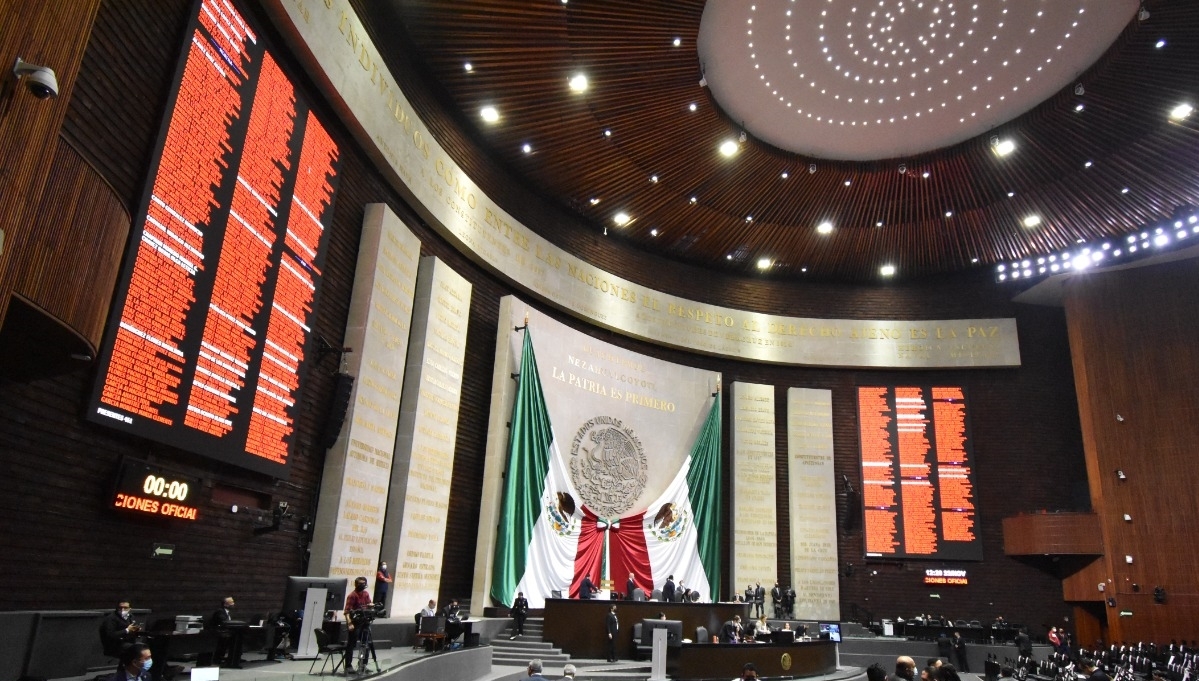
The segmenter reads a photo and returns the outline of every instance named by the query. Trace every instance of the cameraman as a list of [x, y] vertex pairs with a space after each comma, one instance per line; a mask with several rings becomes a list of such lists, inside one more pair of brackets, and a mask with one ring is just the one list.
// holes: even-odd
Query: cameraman
[[[347, 673], [353, 668], [353, 657], [356, 650], [360, 632], [358, 627], [355, 623], [355, 618], [360, 617], [363, 610], [371, 610], [373, 615], [373, 601], [367, 589], [367, 578], [359, 577], [354, 580], [354, 591], [347, 595], [344, 612], [347, 623], [347, 638], [343, 663], [344, 668]], [[362, 625], [369, 628], [369, 619]]]

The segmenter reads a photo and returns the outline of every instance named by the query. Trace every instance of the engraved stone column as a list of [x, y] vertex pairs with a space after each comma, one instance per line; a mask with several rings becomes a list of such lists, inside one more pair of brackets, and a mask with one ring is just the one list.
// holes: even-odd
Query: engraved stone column
[[[451, 487], [472, 284], [435, 256], [421, 259], [398, 430], [381, 554], [394, 567], [394, 583], [389, 592], [389, 612], [405, 618], [418, 611], [429, 599], [438, 597], [447, 518], [451, 511]], [[474, 493], [463, 489], [458, 496]]]
[[326, 455], [308, 571], [310, 575], [355, 577], [364, 576], [373, 584], [383, 528], [383, 513], [387, 498], [410, 325], [420, 242], [385, 204], [367, 205], [344, 344], [354, 350], [346, 355], [345, 371], [356, 377], [349, 407], [340, 437]]
[[836, 621], [840, 617], [835, 486], [831, 391], [790, 387], [788, 391], [788, 449], [792, 582], [796, 594], [795, 617], [802, 619]]
[[768, 593], [777, 576], [777, 545], [775, 443], [775, 410], [774, 385], [735, 382], [732, 386], [732, 445], [734, 450], [732, 463], [733, 485], [731, 520], [732, 554], [731, 560], [734, 594], [743, 594], [748, 584], [760, 582]]

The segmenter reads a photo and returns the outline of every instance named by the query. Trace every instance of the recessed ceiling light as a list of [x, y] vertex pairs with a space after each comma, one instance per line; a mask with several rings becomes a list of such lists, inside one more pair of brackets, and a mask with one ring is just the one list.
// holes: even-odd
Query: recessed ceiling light
[[1163, 38], [1164, 39], [1160, 39], [1155, 43], [1155, 47], [1159, 49], [1164, 47], [1167, 43], [1167, 41]]
[[844, 182], [844, 186], [851, 186], [851, 180], [845, 180]]
[[1032, 214], [1025, 217], [1022, 222], [1025, 228], [1033, 228], [1041, 224], [1041, 219], [1039, 215]]
[[922, 177], [925, 179], [926, 179], [930, 177], [930, 173], [926, 171], [922, 173]]
[[946, 211], [945, 216], [946, 218], [950, 218], [953, 216], [953, 212], [951, 211]]
[[1016, 146], [1014, 141], [1010, 139], [1003, 139], [994, 144], [993, 147], [995, 154], [1001, 157], [1008, 155], [1015, 150]]
[[1126, 194], [1131, 190], [1127, 187], [1124, 187], [1121, 191], [1122, 194]]
[[1088, 168], [1092, 167], [1093, 163], [1093, 162], [1089, 160], [1084, 163], [1084, 168]]
[[488, 105], [483, 107], [480, 111], [480, 114], [484, 121], [490, 123], [496, 123], [499, 119], [499, 114], [497, 109], [493, 106]]
[[751, 215], [747, 215], [744, 221], [748, 223], [753, 221], [753, 216]]
[[651, 175], [650, 180], [651, 183], [658, 183], [659, 179], [657, 175], [655, 174], [656, 175]]
[[721, 154], [727, 157], [731, 157], [737, 153], [738, 145], [736, 141], [729, 139], [720, 144], [719, 150]]
[[526, 154], [528, 154], [532, 152], [532, 148], [530, 144], [526, 143], [522, 146], [522, 151]]
[[473, 67], [471, 63], [467, 61], [464, 65], [464, 68], [466, 72], [471, 72], [473, 71]]
[[1193, 106], [1188, 103], [1184, 103], [1175, 107], [1170, 113], [1170, 117], [1175, 120], [1181, 120], [1186, 118], [1194, 111]]
[[789, 173], [785, 171], [781, 173], [781, 179], [788, 179], [789, 175]]
[[613, 218], [614, 223], [618, 226], [625, 226], [630, 222], [632, 218], [625, 212], [622, 211], [615, 214]]
[[612, 133], [610, 129], [605, 129], [603, 133], [604, 137], [609, 138], [611, 137]]
[[771, 259], [767, 258], [760, 258], [757, 262], [757, 267], [763, 270], [767, 269], [771, 267], [773, 263]]
[[971, 263], [978, 263], [979, 261], [980, 260], [976, 257], [975, 257], [971, 259]]
[[889, 264], [880, 267], [880, 274], [883, 276], [893, 276], [896, 271], [896, 266]]
[[575, 74], [569, 81], [569, 86], [572, 91], [579, 93], [586, 91], [588, 87], [588, 78], [583, 74]]
[[1075, 112], [1082, 112], [1085, 108], [1084, 104], [1080, 103], [1074, 107]]
[[656, 237], [659, 235], [659, 231], [657, 228], [653, 228], [650, 232], [651, 236]]
[[689, 106], [689, 110], [693, 112], [697, 111], [697, 104], [693, 102]]
[[602, 200], [597, 197], [591, 197], [589, 201], [592, 206], [597, 205]]
[[678, 47], [681, 46], [681, 38], [677, 37], [675, 37], [672, 43], [674, 47]]
[[816, 229], [819, 234], [829, 234], [834, 230], [833, 224], [829, 221], [824, 221], [818, 225]]
[[878, 227], [883, 227], [884, 225], [883, 221], [877, 221], [875, 226]]
[[733, 255], [731, 254], [727, 254], [725, 259], [730, 261], [733, 259]]

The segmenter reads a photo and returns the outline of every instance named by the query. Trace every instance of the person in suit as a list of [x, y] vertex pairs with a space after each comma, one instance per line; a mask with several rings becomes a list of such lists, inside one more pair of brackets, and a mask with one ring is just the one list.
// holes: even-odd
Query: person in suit
[[593, 598], [596, 590], [592, 581], [589, 575], [584, 575], [579, 591], [579, 599], [589, 600]]
[[633, 572], [630, 571], [626, 586], [626, 600], [634, 600], [634, 592], [637, 587], [635, 581]]
[[611, 605], [606, 620], [608, 662], [617, 662], [616, 649], [616, 639], [619, 629], [619, 621], [616, 612], [617, 606]]
[[675, 594], [676, 588], [673, 575], [669, 575], [665, 584], [662, 590], [662, 599], [666, 602], [673, 602], [675, 598]]
[[523, 626], [528, 615], [529, 605], [527, 599], [523, 596], [523, 592], [518, 592], [511, 609], [511, 613], [515, 622], [515, 633], [509, 640], [515, 640], [517, 636], [523, 635]]
[[374, 603], [382, 605], [386, 604], [386, 599], [390, 584], [394, 581], [389, 573], [387, 563], [384, 561], [379, 564], [376, 576], [374, 596]]
[[134, 643], [141, 628], [133, 621], [131, 607], [129, 601], [121, 601], [114, 610], [102, 620], [99, 632], [103, 650], [105, 655], [119, 658], [124, 648]]
[[737, 643], [741, 642], [743, 635], [743, 629], [740, 616], [736, 614], [732, 619], [726, 622], [723, 626], [721, 631], [720, 642], [725, 643]]
[[1018, 657], [1032, 658], [1032, 646], [1031, 641], [1026, 629], [1021, 627], [1016, 635], [1014, 639], [1014, 643], [1018, 650]]
[[794, 608], [796, 600], [796, 593], [792, 586], [788, 586], [785, 591], [784, 596], [784, 603], [785, 613], [788, 618], [794, 617]]
[[957, 668], [962, 672], [969, 673], [968, 659], [966, 641], [961, 635], [961, 631], [955, 631], [952, 643], [953, 647], [954, 657], [957, 663]]
[[[753, 604], [755, 590], [753, 584], [748, 584], [744, 592], [742, 602], [749, 603]], [[752, 607], [751, 612], [752, 614]]]
[[234, 597], [230, 596], [223, 599], [221, 606], [210, 617], [208, 623], [217, 633], [217, 640], [214, 652], [214, 664], [229, 668], [241, 668], [241, 658], [244, 633], [244, 623], [235, 623], [232, 613], [236, 605]]
[[777, 579], [771, 591], [772, 606], [775, 618], [777, 619], [781, 617], [781, 612], [780, 608], [783, 595], [782, 589], [780, 589]]
[[447, 640], [452, 643], [461, 635], [464, 630], [461, 620], [461, 610], [457, 599], [451, 599], [450, 603], [444, 607], [441, 614], [446, 618], [446, 632]]
[[528, 681], [545, 681], [545, 678], [542, 673], [543, 671], [543, 664], [541, 659], [532, 659], [527, 667], [528, 677]]
[[140, 644], [133, 644], [121, 651], [117, 673], [111, 677], [111, 681], [150, 681], [153, 660], [149, 648]]
[[765, 590], [760, 581], [755, 583], [754, 599], [753, 600], [757, 616], [760, 618], [764, 616], [764, 612]]
[[914, 659], [907, 655], [897, 657], [895, 666], [895, 670], [893, 674], [887, 676], [887, 681], [914, 681], [916, 666]]
[[952, 659], [953, 649], [953, 642], [946, 631], [941, 631], [936, 641], [938, 651], [938, 655], [944, 662], [948, 662]]

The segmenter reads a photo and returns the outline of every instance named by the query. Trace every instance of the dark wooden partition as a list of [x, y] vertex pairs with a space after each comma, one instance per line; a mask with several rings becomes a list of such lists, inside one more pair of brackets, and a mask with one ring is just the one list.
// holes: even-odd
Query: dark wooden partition
[[1195, 537], [1199, 537], [1199, 467], [1195, 462], [1199, 425], [1199, 265], [1194, 259], [1131, 270], [1097, 273], [1076, 280], [1067, 292], [1066, 309], [1091, 495], [1105, 545], [1104, 568], [1105, 595], [1113, 601], [1107, 612], [1110, 641], [1193, 639], [1199, 631], [1199, 570], [1195, 569]]

